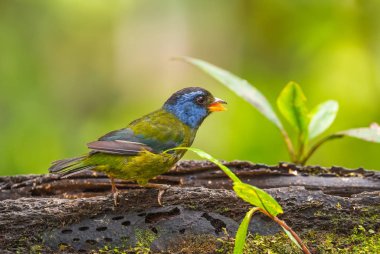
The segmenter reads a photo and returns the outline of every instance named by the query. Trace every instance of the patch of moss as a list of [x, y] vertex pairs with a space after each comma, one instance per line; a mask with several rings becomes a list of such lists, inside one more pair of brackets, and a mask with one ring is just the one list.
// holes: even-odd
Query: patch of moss
[[186, 209], [187, 208], [191, 210], [197, 210], [198, 206], [198, 204], [194, 203], [190, 203], [186, 205]]
[[231, 209], [228, 207], [223, 207], [216, 209], [215, 213], [216, 212], [222, 214], [228, 213]]
[[33, 245], [32, 247], [31, 245], [30, 252], [32, 254], [38, 254], [42, 253], [43, 247], [42, 245]]
[[186, 234], [186, 235], [181, 236], [174, 239], [173, 244], [170, 244], [170, 248], [164, 253], [172, 253], [191, 254], [195, 253], [199, 254], [204, 253], [214, 253], [217, 248], [218, 250], [219, 245], [217, 237], [209, 234], [195, 235]]
[[[372, 229], [367, 230], [362, 226], [358, 226], [353, 230], [351, 235], [347, 236], [335, 235], [331, 233], [325, 234], [316, 234], [314, 240], [317, 244], [314, 249], [319, 253], [335, 253], [340, 254], [349, 253], [361, 254], [370, 253], [380, 253], [380, 232], [376, 232]], [[308, 238], [308, 242], [312, 243]]]
[[146, 230], [136, 230], [135, 234], [136, 234], [137, 241], [136, 246], [132, 249], [138, 254], [149, 254], [150, 252], [150, 247], [154, 240], [158, 238], [158, 235], [156, 234], [152, 231], [148, 229]]
[[[373, 225], [379, 225], [380, 215], [378, 212], [380, 209], [380, 205], [375, 205], [370, 207], [362, 207], [358, 206], [354, 207], [354, 211], [348, 211], [332, 212], [328, 210], [318, 210], [313, 213], [314, 217], [319, 217], [323, 219], [328, 219], [328, 222], [326, 230], [335, 233], [339, 232], [349, 234], [352, 229], [361, 225], [369, 229]], [[343, 209], [340, 203], [336, 203], [336, 207], [339, 211]], [[342, 216], [341, 212], [345, 212], [344, 216]], [[344, 227], [341, 226], [344, 225]]]
[[[295, 246], [294, 248], [290, 241], [285, 234], [278, 234], [270, 236], [263, 236], [255, 234], [256, 235], [249, 234], [246, 240], [244, 249], [244, 253], [264, 253], [279, 254], [298, 253]], [[225, 239], [227, 240], [220, 239], [221, 245], [219, 249], [217, 249], [216, 253], [233, 253], [234, 243], [233, 239]]]
[[132, 253], [137, 254], [148, 254], [152, 253], [150, 249], [150, 247], [154, 240], [158, 238], [158, 237], [159, 236], [149, 229], [144, 229], [146, 230], [136, 230], [135, 233], [137, 241], [136, 245], [135, 247], [131, 247], [129, 246], [125, 243], [121, 244], [121, 246], [109, 246], [107, 245], [102, 247], [101, 249], [92, 251], [91, 254], [128, 254]]
[[[313, 253], [325, 253], [342, 254], [351, 253], [355, 254], [380, 253], [380, 232], [376, 232], [372, 229], [366, 230], [362, 225], [353, 230], [351, 235], [347, 236], [331, 233], [323, 233], [314, 231], [310, 231], [300, 236], [304, 241], [304, 242]], [[302, 253], [290, 240], [284, 233], [268, 236], [252, 235], [248, 235], [243, 253], [260, 253], [285, 254]], [[232, 239], [223, 239], [225, 240], [220, 240], [222, 244], [216, 253], [232, 253], [234, 244]]]

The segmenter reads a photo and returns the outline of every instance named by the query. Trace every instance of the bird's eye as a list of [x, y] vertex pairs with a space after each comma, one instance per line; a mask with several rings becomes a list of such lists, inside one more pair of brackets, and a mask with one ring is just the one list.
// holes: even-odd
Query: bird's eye
[[206, 100], [205, 96], [198, 96], [196, 99], [197, 104], [202, 105], [206, 102]]

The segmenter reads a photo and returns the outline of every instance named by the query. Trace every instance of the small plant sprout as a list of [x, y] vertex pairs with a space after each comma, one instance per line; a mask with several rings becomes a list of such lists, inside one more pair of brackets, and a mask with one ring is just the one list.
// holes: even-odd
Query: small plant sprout
[[278, 128], [285, 142], [291, 161], [300, 165], [304, 165], [321, 145], [328, 141], [348, 136], [371, 142], [380, 143], [380, 128], [378, 124], [373, 124], [369, 127], [346, 130], [331, 134], [318, 140], [313, 140], [329, 128], [335, 119], [339, 107], [337, 102], [333, 100], [329, 100], [318, 105], [312, 110], [307, 109], [306, 98], [300, 86], [294, 82], [289, 82], [281, 92], [277, 100], [277, 106], [282, 115], [296, 132], [296, 142], [290, 138], [280, 119], [275, 112], [265, 96], [256, 88], [245, 80], [227, 71], [202, 60], [188, 57], [183, 57], [179, 59], [197, 67], [237, 94], [237, 95], [246, 100]]
[[202, 150], [196, 148], [182, 147], [177, 147], [179, 148], [170, 149], [166, 151], [182, 149], [192, 151], [202, 158], [207, 160], [217, 165], [233, 182], [233, 189], [237, 196], [253, 206], [246, 214], [239, 227], [235, 237], [234, 254], [239, 254], [243, 253], [243, 250], [246, 239], [249, 224], [252, 217], [255, 212], [261, 212], [270, 218], [280, 226], [295, 245], [303, 251], [303, 253], [311, 253], [303, 243], [299, 236], [282, 220], [281, 220], [276, 216], [283, 213], [283, 209], [273, 197], [263, 190], [254, 186], [244, 183], [227, 167], [218, 160]]

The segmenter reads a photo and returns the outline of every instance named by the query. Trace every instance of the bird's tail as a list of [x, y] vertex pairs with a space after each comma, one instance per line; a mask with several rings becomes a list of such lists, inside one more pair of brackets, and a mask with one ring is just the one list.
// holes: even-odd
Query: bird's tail
[[52, 164], [48, 171], [51, 173], [55, 173], [63, 175], [66, 175], [78, 172], [79, 171], [90, 169], [94, 168], [94, 166], [87, 165], [85, 162], [86, 162], [87, 155], [83, 156], [60, 160], [52, 162]]

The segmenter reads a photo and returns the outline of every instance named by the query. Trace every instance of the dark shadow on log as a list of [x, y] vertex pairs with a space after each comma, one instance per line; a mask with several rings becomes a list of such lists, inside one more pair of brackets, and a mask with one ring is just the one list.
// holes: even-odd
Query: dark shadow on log
[[[231, 183], [220, 170], [208, 162], [196, 161], [183, 161], [167, 174], [158, 177], [151, 182], [168, 184], [172, 186], [164, 194], [162, 199], [163, 207], [157, 204], [157, 189], [128, 188], [128, 181], [117, 180], [118, 189], [123, 189], [118, 207], [114, 207], [110, 191], [110, 181], [102, 174], [87, 171], [65, 180], [56, 175], [31, 175], [0, 178], [0, 253], [5, 251], [27, 253], [32, 246], [42, 246], [45, 252], [55, 252], [67, 246], [73, 251], [96, 249], [109, 245], [128, 245], [135, 246], [142, 238], [151, 239], [148, 244], [151, 249], [157, 251], [164, 251], [169, 249], [187, 235], [204, 235], [220, 237], [226, 234], [234, 235], [241, 219], [248, 210], [250, 206], [235, 196], [231, 190]], [[225, 163], [244, 181], [265, 189], [279, 201], [285, 212], [281, 217], [298, 232], [313, 230], [320, 232], [326, 231], [341, 234], [349, 234], [353, 228], [359, 225], [380, 230], [380, 219], [377, 213], [380, 209], [380, 173], [361, 169], [351, 170], [335, 167], [330, 168], [314, 167], [300, 167], [283, 163], [278, 166], [268, 166], [236, 161]], [[278, 226], [259, 214], [254, 216], [249, 231], [263, 234], [273, 234], [279, 231]]]

